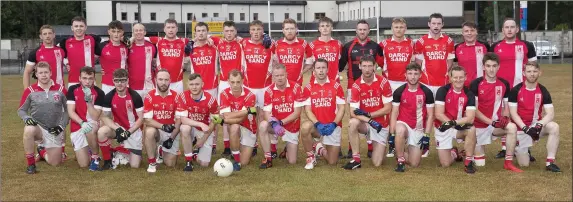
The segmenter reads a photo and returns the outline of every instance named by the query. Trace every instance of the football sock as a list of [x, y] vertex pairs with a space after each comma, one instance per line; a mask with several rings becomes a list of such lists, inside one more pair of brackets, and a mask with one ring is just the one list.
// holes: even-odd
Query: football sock
[[401, 156], [403, 157], [398, 157], [397, 159], [398, 163], [405, 163], [406, 159], [405, 161], [405, 157]]
[[46, 159], [46, 149], [43, 149], [39, 151], [40, 158], [41, 157], [45, 159]]
[[278, 145], [274, 144], [271, 144], [271, 152], [277, 152], [277, 147], [276, 146]]
[[240, 163], [240, 151], [232, 151], [233, 159], [234, 157], [235, 162]]
[[272, 161], [272, 159], [271, 152], [265, 152], [264, 154], [264, 158], [265, 157], [267, 161]]
[[318, 154], [322, 156], [326, 156], [327, 155], [327, 151], [324, 147], [320, 147], [318, 150]]
[[109, 160], [111, 159], [111, 155], [110, 150], [111, 150], [110, 143], [109, 139], [107, 139], [102, 142], [98, 141], [98, 143], [102, 153], [102, 156], [103, 160]]
[[464, 165], [467, 166], [468, 166], [469, 163], [474, 160], [474, 157], [472, 156], [466, 156], [464, 161]]
[[546, 162], [546, 166], [549, 166], [550, 164], [555, 162], [555, 158], [553, 157], [547, 157]]
[[369, 140], [368, 142], [367, 140], [368, 151], [373, 151], [373, 145], [371, 140]]
[[156, 158], [148, 158], [148, 160], [149, 164], [154, 165], [156, 164]]
[[360, 163], [361, 162], [360, 155], [358, 152], [357, 154], [353, 154], [352, 157], [354, 161]]
[[224, 142], [224, 146], [225, 150], [226, 148], [230, 148], [230, 141], [227, 139], [225, 139]]
[[506, 155], [505, 158], [505, 163], [508, 164], [512, 164], [513, 159], [513, 155]]
[[311, 151], [307, 152], [306, 151], [307, 157], [311, 157], [314, 158], [315, 156], [313, 152]]
[[92, 154], [91, 156], [91, 160], [96, 160], [100, 157], [96, 154]]
[[160, 157], [163, 157], [163, 147], [160, 147], [158, 154]]
[[26, 157], [28, 166], [35, 165], [34, 153], [29, 153], [31, 154], [26, 154], [25, 157]]
[[185, 161], [189, 162], [193, 160], [193, 153], [186, 153], [184, 154], [185, 158]]
[[501, 137], [501, 140], [502, 150], [506, 150], [506, 137], [504, 136], [505, 137]]

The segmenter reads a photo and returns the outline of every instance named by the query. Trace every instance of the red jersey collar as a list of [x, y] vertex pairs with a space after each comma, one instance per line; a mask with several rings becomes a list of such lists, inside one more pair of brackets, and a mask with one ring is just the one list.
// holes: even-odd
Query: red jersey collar
[[[427, 38], [433, 39], [432, 35], [431, 37], [431, 32], [429, 32], [427, 36], [429, 37]], [[440, 33], [440, 34], [439, 38], [443, 38], [444, 37], [443, 33]]]
[[[160, 96], [159, 92], [156, 88], [155, 91], [155, 96]], [[168, 94], [166, 95], [171, 96], [172, 95], [171, 91], [172, 90], [168, 89]]]
[[[410, 40], [406, 37], [405, 36], [402, 42]], [[391, 40], [392, 41], [396, 41], [397, 43], [397, 41], [392, 35]]]
[[[330, 83], [328, 76], [326, 78], [325, 84], [328, 83]], [[318, 84], [318, 80], [316, 78], [314, 81], [314, 84]]]
[[[273, 89], [274, 90], [281, 90], [276, 87], [276, 84], [274, 84]], [[289, 83], [291, 82], [287, 81], [286, 86], [287, 89], [288, 87], [289, 89], [290, 85]]]
[[[298, 43], [299, 42], [298, 37], [295, 37], [294, 41], [293, 39], [294, 43]], [[286, 40], [286, 36], [285, 38], [284, 36], [282, 42], [288, 43], [288, 40]]]
[[[372, 82], [373, 82], [373, 83], [378, 81], [377, 76], [378, 75], [374, 75], [374, 78]], [[365, 84], [366, 83], [363, 78], [362, 75], [360, 81], [361, 84]]]

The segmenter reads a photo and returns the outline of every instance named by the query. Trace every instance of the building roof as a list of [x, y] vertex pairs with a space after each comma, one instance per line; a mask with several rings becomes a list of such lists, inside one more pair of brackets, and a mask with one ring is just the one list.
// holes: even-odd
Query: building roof
[[[254, 0], [248, 1], [223, 1], [219, 0], [197, 1], [173, 1], [168, 0], [164, 1], [143, 1], [142, 4], [233, 4], [254, 5], [267, 5], [269, 1], [258, 1]], [[273, 5], [307, 5], [307, 1], [271, 1], [272, 6]], [[114, 1], [117, 3], [137, 3], [137, 1]]]

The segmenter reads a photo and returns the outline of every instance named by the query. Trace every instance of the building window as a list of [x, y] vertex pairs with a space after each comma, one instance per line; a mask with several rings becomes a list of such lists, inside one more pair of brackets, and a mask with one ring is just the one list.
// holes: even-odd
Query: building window
[[258, 20], [258, 13], [253, 13], [253, 20]]
[[324, 17], [325, 17], [325, 13], [316, 13], [314, 14], [315, 16], [315, 20], [318, 20]]
[[270, 21], [272, 22], [276, 21], [274, 19], [274, 13], [270, 13]]
[[302, 19], [302, 13], [297, 13], [297, 21], [301, 21]]
[[284, 15], [284, 19], [289, 19], [290, 17], [289, 13], [285, 13]]
[[240, 13], [240, 21], [245, 21], [245, 13]]
[[204, 18], [208, 17], [208, 13], [202, 13], [202, 17]]
[[368, 18], [372, 17], [371, 16], [371, 8], [369, 8], [368, 13]]
[[234, 13], [229, 13], [229, 19], [227, 20], [234, 21]]
[[372, 12], [373, 17], [377, 17], [376, 11], [376, 7], [373, 7], [373, 14]]
[[187, 21], [192, 21], [193, 19], [193, 13], [187, 13]]
[[366, 12], [365, 14], [365, 8], [363, 8], [362, 11], [362, 17], [363, 19], [366, 18], [366, 14], [365, 16]]
[[153, 12], [151, 13], [150, 14], [150, 20], [152, 21], [156, 21], [156, 14], [157, 13]]
[[175, 13], [171, 12], [169, 14], [169, 19], [173, 19], [174, 21], [175, 17]]
[[121, 20], [123, 21], [127, 21], [127, 12], [121, 12]]
[[134, 14], [134, 21], [138, 21], [139, 19], [139, 14], [140, 13], [136, 12]]
[[219, 17], [219, 13], [213, 13], [213, 17]]
[[344, 16], [344, 12], [342, 12], [342, 16], [341, 17], [342, 21], [345, 21]]

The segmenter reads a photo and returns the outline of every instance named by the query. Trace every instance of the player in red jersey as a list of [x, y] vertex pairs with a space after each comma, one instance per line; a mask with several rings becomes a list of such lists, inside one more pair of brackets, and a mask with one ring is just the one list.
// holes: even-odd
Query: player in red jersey
[[145, 40], [146, 31], [144, 25], [140, 23], [133, 25], [133, 37], [134, 39], [129, 48], [128, 60], [127, 61], [127, 69], [129, 73], [129, 88], [136, 91], [143, 98], [148, 94], [146, 93], [154, 88], [154, 77], [156, 69], [155, 69], [157, 54], [157, 47], [150, 42]]
[[[361, 77], [357, 79], [352, 86], [350, 104], [349, 136], [350, 142], [353, 148], [359, 148], [359, 133], [367, 135], [373, 141], [372, 150], [372, 162], [377, 168], [382, 163], [388, 137], [388, 115], [391, 109], [392, 91], [387, 79], [384, 77], [375, 74], [376, 70], [375, 59], [371, 56], [360, 58], [360, 63]], [[343, 167], [348, 170], [359, 168], [361, 167], [361, 162], [359, 149], [352, 150], [352, 160]]]
[[383, 51], [384, 57], [384, 63], [383, 70], [389, 82], [393, 92], [399, 87], [406, 83], [406, 79], [405, 76], [406, 72], [405, 70], [407, 65], [411, 62], [414, 49], [412, 40], [405, 37], [405, 33], [407, 29], [407, 25], [406, 21], [402, 18], [394, 18], [392, 21], [392, 32], [393, 34], [391, 38], [383, 40], [379, 45], [380, 45]]
[[242, 165], [247, 165], [252, 155], [252, 151], [256, 144], [257, 124], [256, 119], [257, 111], [255, 106], [256, 102], [256, 98], [254, 94], [243, 85], [243, 76], [239, 70], [231, 70], [229, 74], [229, 81], [230, 87], [222, 92], [220, 101], [221, 103], [220, 112], [221, 116], [215, 116], [215, 122], [219, 124], [228, 124], [229, 133], [231, 138], [230, 142], [230, 146], [234, 161], [233, 166], [235, 171], [239, 171]]
[[474, 124], [476, 128], [476, 134], [477, 144], [475, 150], [475, 155], [474, 159], [477, 166], [485, 166], [485, 145], [490, 144], [492, 136], [506, 136], [507, 152], [505, 156], [504, 169], [516, 172], [523, 172], [513, 165], [513, 161], [514, 151], [516, 147], [517, 135], [517, 128], [515, 124], [510, 122], [508, 104], [509, 83], [503, 79], [496, 76], [499, 69], [499, 57], [494, 53], [486, 53], [483, 59], [483, 65], [485, 72], [485, 76], [478, 78], [471, 82], [470, 89], [476, 97], [476, 101], [477, 109]]
[[[310, 83], [303, 89], [304, 109], [309, 120], [302, 123], [301, 128], [301, 134], [303, 146], [307, 156], [305, 169], [313, 169], [316, 164], [316, 159], [315, 155], [321, 155], [326, 159], [327, 163], [333, 165], [337, 163], [340, 150], [341, 134], [342, 136], [341, 122], [345, 112], [345, 106], [346, 102], [344, 96], [343, 88], [340, 83], [334, 81], [329, 78], [329, 72], [332, 68], [329, 67], [329, 61], [323, 58], [318, 58], [313, 64], [313, 73], [317, 79]], [[322, 139], [318, 142], [314, 141], [319, 138]]]
[[276, 42], [276, 47], [275, 54], [277, 55], [279, 63], [285, 65], [289, 81], [292, 81], [302, 85], [303, 79], [303, 73], [307, 71], [311, 67], [312, 63], [312, 50], [306, 40], [297, 37], [298, 29], [296, 21], [292, 19], [288, 18], [283, 21], [282, 25], [284, 38]]
[[23, 84], [26, 89], [30, 84], [30, 76], [36, 78], [35, 71], [35, 67], [36, 63], [43, 62], [47, 62], [51, 68], [51, 78], [56, 84], [64, 85], [64, 79], [63, 60], [65, 57], [65, 52], [59, 47], [54, 44], [54, 40], [55, 36], [53, 27], [49, 25], [43, 25], [40, 29], [40, 39], [42, 40], [42, 44], [36, 49], [30, 52], [29, 56], [27, 60], [23, 75]]
[[24, 149], [28, 167], [26, 173], [31, 174], [36, 173], [36, 161], [34, 158], [34, 144], [37, 142], [38, 159], [45, 159], [50, 165], [57, 166], [62, 162], [61, 157], [61, 142], [65, 135], [64, 130], [69, 122], [66, 104], [66, 89], [62, 85], [55, 83], [51, 79], [51, 68], [48, 62], [39, 62], [35, 68], [35, 77], [38, 78], [38, 82], [24, 90], [20, 103], [18, 114], [25, 124], [23, 135]]
[[150, 90], [144, 101], [144, 108], [143, 117], [145, 121], [144, 138], [145, 147], [148, 157], [149, 166], [146, 171], [150, 173], [155, 173], [157, 168], [157, 164], [165, 163], [166, 166], [172, 167], [176, 165], [179, 148], [180, 136], [178, 135], [179, 131], [180, 121], [175, 117], [177, 92], [170, 89], [169, 85], [171, 84], [169, 70], [165, 69], [159, 69], [156, 75], [156, 89]]
[[497, 76], [506, 80], [509, 82], [511, 88], [523, 81], [524, 77], [522, 73], [524, 69], [524, 65], [529, 61], [536, 62], [537, 58], [535, 47], [531, 42], [521, 40], [516, 37], [520, 29], [515, 20], [511, 18], [507, 18], [503, 24], [502, 31], [504, 35], [504, 39], [493, 44], [490, 50], [500, 56], [500, 64], [499, 62], [500, 69]]
[[420, 64], [423, 70], [423, 74], [420, 81], [426, 85], [431, 90], [435, 96], [436, 92], [439, 87], [444, 85], [448, 82], [447, 75], [448, 70], [452, 66], [455, 55], [454, 52], [454, 40], [448, 36], [441, 33], [441, 30], [444, 25], [442, 15], [439, 13], [435, 13], [430, 15], [428, 25], [430, 27], [430, 31], [428, 35], [423, 35], [415, 44], [416, 63]]
[[102, 79], [101, 81], [102, 85], [101, 89], [107, 94], [114, 88], [113, 76], [113, 72], [117, 69], [126, 69], [128, 53], [127, 52], [127, 46], [122, 42], [124, 33], [123, 26], [121, 22], [116, 20], [109, 23], [108, 26], [108, 34], [111, 38], [107, 41], [103, 42], [97, 46], [95, 50], [95, 54], [100, 56], [99, 59], [101, 67]]
[[74, 35], [68, 38], [65, 38], [57, 45], [64, 50], [66, 58], [64, 59], [64, 63], [67, 69], [68, 73], [68, 87], [79, 83], [80, 73], [80, 69], [83, 67], [88, 66], [93, 68], [95, 65], [95, 61], [96, 57], [95, 52], [97, 45], [101, 43], [101, 38], [98, 36], [84, 33], [87, 31], [86, 19], [80, 16], [77, 16], [72, 19], [72, 24], [71, 29]]
[[519, 144], [516, 149], [516, 156], [520, 166], [528, 166], [530, 162], [528, 152], [528, 148], [538, 141], [541, 136], [548, 136], [546, 147], [547, 151], [546, 166], [546, 170], [554, 172], [561, 172], [559, 167], [555, 163], [555, 159], [559, 143], [559, 125], [553, 121], [554, 115], [554, 110], [550, 93], [544, 86], [537, 82], [542, 73], [539, 66], [536, 62], [528, 62], [525, 66], [523, 74], [527, 78], [524, 82], [517, 85], [513, 88], [509, 94], [509, 108], [512, 119], [522, 131], [519, 131], [517, 137]]
[[[475, 116], [475, 96], [469, 89], [464, 86], [466, 78], [466, 73], [464, 68], [460, 66], [453, 66], [449, 71], [450, 84], [440, 87], [437, 92], [435, 100], [435, 116], [436, 120], [434, 123], [435, 128], [434, 131], [439, 160], [442, 167], [449, 167], [455, 161], [459, 161], [464, 160], [465, 172], [471, 174], [476, 173], [475, 164], [473, 161], [473, 155], [476, 144], [476, 137], [475, 128], [473, 124]], [[458, 152], [457, 148], [452, 143], [455, 139], [458, 142], [464, 142], [465, 159], [462, 158], [462, 152]]]
[[488, 44], [483, 42], [477, 41], [477, 25], [472, 22], [466, 22], [462, 24], [462, 33], [464, 42], [455, 45], [455, 55], [454, 62], [457, 62], [459, 66], [463, 66], [467, 74], [466, 82], [464, 84], [467, 88], [471, 82], [475, 79], [483, 76], [483, 64], [482, 60], [484, 55], [488, 52], [490, 48]]
[[[99, 127], [99, 120], [102, 110], [103, 102], [105, 95], [101, 89], [94, 85], [95, 75], [95, 68], [88, 66], [80, 68], [80, 73], [79, 84], [75, 84], [70, 87], [67, 93], [67, 105], [69, 117], [71, 121], [70, 127], [71, 135], [71, 139], [79, 166], [83, 168], [89, 166], [89, 171], [99, 171], [99, 159], [98, 155], [99, 151], [97, 137], [97, 131]], [[89, 154], [89, 149], [91, 152], [91, 157]]]
[[[192, 161], [196, 159], [201, 167], [205, 167], [209, 166], [210, 158], [211, 160], [213, 137], [217, 135], [214, 131], [216, 126], [214, 121], [210, 121], [210, 116], [219, 114], [218, 105], [216, 95], [212, 95], [207, 91], [203, 90], [204, 83], [201, 74], [193, 73], [189, 75], [188, 88], [190, 89], [179, 94], [176, 101], [177, 105], [176, 117], [181, 120], [181, 131], [183, 148], [186, 164], [184, 171], [189, 172], [193, 171]], [[194, 151], [192, 143], [194, 139], [198, 142], [195, 143], [196, 148]]]
[[[309, 45], [312, 50], [313, 60], [311, 61], [315, 61], [319, 58], [322, 58], [328, 61], [328, 77], [330, 81], [340, 82], [339, 74], [339, 60], [342, 58], [341, 53], [343, 46], [341, 42], [333, 38], [332, 39], [333, 20], [327, 17], [323, 17], [318, 21], [320, 36], [316, 40], [312, 41]], [[311, 75], [310, 83], [314, 82], [315, 75]]]
[[142, 133], [141, 128], [143, 124], [143, 101], [137, 92], [127, 87], [128, 81], [128, 72], [124, 69], [117, 69], [112, 73], [113, 77], [114, 89], [107, 93], [104, 99], [102, 120], [103, 124], [98, 131], [98, 142], [104, 162], [102, 170], [115, 169], [117, 165], [112, 165], [111, 142], [110, 138], [118, 140], [117, 142], [124, 145], [123, 147], [129, 150], [129, 163], [132, 168], [138, 168], [142, 158]]
[[211, 46], [207, 44], [208, 34], [209, 29], [207, 24], [203, 22], [198, 22], [195, 28], [195, 33], [197, 40], [194, 44], [194, 48], [190, 54], [191, 66], [191, 73], [196, 73], [200, 75], [203, 83], [203, 87], [209, 94], [213, 95], [217, 95], [217, 87], [218, 83], [217, 76], [217, 69], [219, 65], [217, 60], [218, 56], [217, 48], [215, 46]]
[[[300, 114], [302, 110], [302, 93], [300, 85], [296, 81], [288, 80], [288, 74], [284, 65], [278, 65], [273, 68], [272, 74], [273, 80], [273, 84], [269, 87], [265, 93], [265, 105], [263, 111], [264, 120], [260, 122], [258, 130], [261, 144], [264, 152], [264, 157], [259, 168], [264, 169], [272, 167], [272, 140], [281, 137], [286, 143], [285, 148], [289, 148], [285, 155], [290, 164], [295, 164], [297, 159], [298, 143], [298, 138], [300, 127]], [[276, 141], [275, 144], [275, 151], [276, 153]]]
[[158, 56], [157, 63], [157, 69], [167, 69], [171, 77], [171, 83], [169, 86], [170, 89], [175, 91], [179, 93], [184, 91], [183, 81], [182, 83], [184, 68], [183, 70], [184, 60], [185, 56], [190, 52], [188, 47], [186, 52], [186, 46], [190, 46], [189, 39], [187, 38], [180, 38], [176, 35], [178, 31], [177, 22], [176, 20], [170, 18], [164, 21], [164, 27], [165, 37], [150, 37], [149, 39], [152, 43], [157, 45]]
[[[389, 141], [395, 141], [395, 148], [397, 159], [397, 163], [396, 172], [404, 172], [406, 168], [405, 165], [408, 162], [411, 167], [418, 167], [420, 163], [423, 151], [429, 149], [429, 133], [431, 132], [434, 115], [434, 98], [430, 89], [424, 85], [420, 83], [422, 71], [420, 65], [416, 63], [410, 63], [406, 68], [406, 77], [407, 83], [395, 90], [393, 94], [393, 105], [390, 122], [390, 132], [395, 134], [394, 140], [390, 139]], [[407, 149], [408, 153], [405, 153], [405, 145], [408, 145]]]

